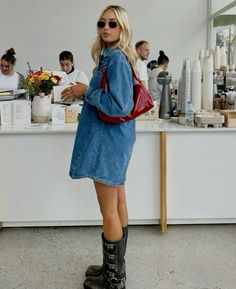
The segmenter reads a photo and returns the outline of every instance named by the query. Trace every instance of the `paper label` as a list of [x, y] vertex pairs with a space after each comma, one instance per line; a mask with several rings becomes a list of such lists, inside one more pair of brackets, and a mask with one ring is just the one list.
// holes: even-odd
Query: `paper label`
[[1, 124], [2, 126], [7, 125], [12, 125], [13, 123], [13, 102], [11, 101], [2, 101], [0, 104], [1, 120]]
[[57, 105], [53, 105], [52, 108], [52, 124], [65, 124], [65, 106]]
[[13, 124], [16, 125], [23, 125], [30, 124], [31, 122], [31, 101], [25, 100], [16, 100], [14, 101], [13, 102]]

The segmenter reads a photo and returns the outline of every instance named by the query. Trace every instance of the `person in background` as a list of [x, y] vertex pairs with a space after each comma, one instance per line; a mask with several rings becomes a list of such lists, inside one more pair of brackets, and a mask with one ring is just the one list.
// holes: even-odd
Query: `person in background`
[[151, 71], [158, 66], [158, 64], [157, 60], [151, 60], [147, 65], [148, 72], [149, 71]]
[[[128, 234], [128, 215], [125, 194], [125, 186], [126, 174], [136, 137], [135, 126], [135, 120], [113, 124], [104, 122], [98, 117], [97, 109], [110, 116], [126, 116], [133, 108], [133, 76], [131, 66], [136, 65], [137, 55], [131, 44], [131, 30], [126, 9], [116, 5], [111, 5], [104, 9], [97, 22], [97, 36], [93, 45], [91, 53], [96, 65], [93, 76], [87, 89], [84, 85], [77, 84], [81, 95], [85, 93], [84, 103], [81, 114], [75, 140], [70, 169], [70, 176], [75, 179], [88, 178], [93, 180], [103, 221], [102, 243], [103, 247], [103, 266], [93, 265], [88, 267], [84, 284], [84, 289], [107, 289], [114, 288], [125, 289], [126, 272], [124, 259]], [[105, 67], [106, 71], [106, 80], [107, 84], [105, 88], [101, 88], [101, 78]]]
[[14, 66], [16, 62], [15, 53], [14, 49], [10, 47], [3, 56], [2, 54], [0, 65], [0, 90], [15, 90], [20, 89], [22, 84], [23, 84], [24, 79], [23, 75], [19, 73], [14, 71]]
[[74, 68], [74, 64], [73, 55], [70, 51], [64, 51], [59, 54], [59, 60], [62, 71], [66, 72], [70, 84], [83, 83], [87, 85], [89, 84], [88, 78], [87, 78], [86, 74], [82, 71]]
[[139, 78], [146, 88], [148, 89], [148, 76], [147, 69], [146, 65], [144, 61], [148, 59], [150, 52], [150, 44], [145, 40], [140, 40], [142, 41], [138, 41], [135, 45], [135, 47], [138, 57], [138, 59], [136, 65], [136, 69]]
[[169, 58], [165, 55], [164, 51], [160, 50], [159, 52], [159, 56], [157, 62], [157, 67], [152, 70], [149, 72], [148, 87], [149, 93], [151, 94], [152, 98], [158, 102], [160, 102], [161, 95], [162, 89], [162, 85], [159, 84], [157, 80], [157, 77], [160, 72], [163, 71], [167, 70], [169, 62]]

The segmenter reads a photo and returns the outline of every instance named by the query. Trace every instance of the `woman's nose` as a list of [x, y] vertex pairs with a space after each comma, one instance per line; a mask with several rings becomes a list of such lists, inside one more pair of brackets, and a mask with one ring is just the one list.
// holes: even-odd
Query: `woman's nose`
[[109, 29], [110, 27], [109, 26], [109, 22], [106, 22], [105, 25], [104, 29]]

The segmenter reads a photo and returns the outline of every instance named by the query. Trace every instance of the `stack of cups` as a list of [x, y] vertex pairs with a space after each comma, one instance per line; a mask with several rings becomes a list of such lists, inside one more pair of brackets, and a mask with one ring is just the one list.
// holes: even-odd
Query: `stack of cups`
[[203, 71], [203, 84], [202, 103], [202, 108], [206, 110], [212, 110], [213, 108], [213, 58], [211, 55], [210, 57], [206, 57], [204, 58]]
[[200, 60], [194, 60], [193, 62], [191, 80], [192, 78], [192, 103], [194, 111], [201, 110], [201, 101], [202, 103], [201, 96], [201, 78], [202, 74], [201, 69], [201, 65]]

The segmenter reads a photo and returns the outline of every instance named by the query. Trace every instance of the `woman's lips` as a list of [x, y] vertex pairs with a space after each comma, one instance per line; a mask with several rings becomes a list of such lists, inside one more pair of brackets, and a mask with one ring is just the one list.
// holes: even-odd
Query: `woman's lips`
[[102, 36], [105, 37], [109, 37], [111, 35], [108, 33], [103, 33]]

